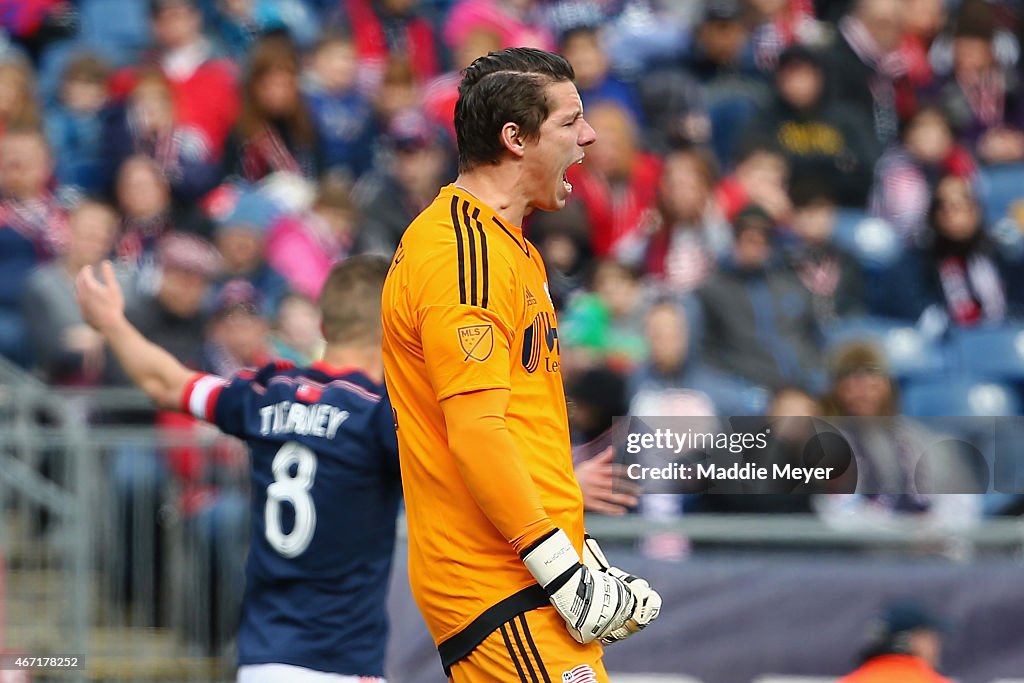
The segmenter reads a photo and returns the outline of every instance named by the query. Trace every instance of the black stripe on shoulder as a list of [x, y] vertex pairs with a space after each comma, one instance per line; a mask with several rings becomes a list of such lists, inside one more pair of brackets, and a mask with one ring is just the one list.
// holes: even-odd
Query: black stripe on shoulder
[[476, 242], [469, 215], [469, 201], [463, 201], [461, 208], [464, 226], [468, 237], [470, 272], [470, 304], [476, 307], [479, 303], [478, 294], [476, 248]]
[[458, 274], [460, 297], [460, 303], [464, 305], [467, 303], [467, 299], [465, 281], [465, 257], [462, 233], [458, 211], [458, 203], [459, 199], [457, 195], [453, 195], [451, 205], [451, 212], [454, 230], [456, 234], [458, 266]]
[[530, 255], [528, 247], [525, 242], [520, 242], [504, 224], [496, 217], [492, 217], [493, 223], [501, 229], [528, 257]]
[[528, 645], [543, 679], [544, 683], [551, 683], [550, 677], [542, 660], [535, 642], [532, 636], [527, 619], [525, 614], [520, 614], [517, 618], [521, 626]]
[[451, 667], [467, 656], [489, 636], [517, 615], [550, 604], [548, 594], [537, 584], [532, 584], [489, 608], [463, 629], [438, 645], [438, 650], [446, 676], [450, 674]]
[[476, 207], [472, 215], [472, 219], [480, 238], [482, 275], [482, 289], [480, 306], [487, 309], [489, 293], [489, 265], [486, 234], [479, 219], [480, 208]]

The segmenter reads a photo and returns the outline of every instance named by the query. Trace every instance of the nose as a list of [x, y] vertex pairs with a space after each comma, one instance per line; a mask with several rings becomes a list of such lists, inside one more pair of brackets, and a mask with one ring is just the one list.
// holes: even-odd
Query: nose
[[580, 133], [578, 137], [577, 144], [581, 147], [585, 147], [591, 145], [597, 138], [596, 132], [590, 124], [584, 119], [582, 119], [582, 125]]

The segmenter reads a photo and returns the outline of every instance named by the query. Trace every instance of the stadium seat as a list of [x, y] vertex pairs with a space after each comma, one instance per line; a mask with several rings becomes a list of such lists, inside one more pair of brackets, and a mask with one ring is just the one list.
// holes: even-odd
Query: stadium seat
[[887, 318], [869, 316], [845, 320], [830, 328], [825, 330], [825, 351], [830, 351], [839, 345], [855, 341], [871, 341], [884, 350], [892, 375], [901, 381], [911, 377], [943, 375], [948, 370], [944, 348], [923, 334], [914, 326], [904, 322]]
[[903, 250], [897, 234], [890, 224], [881, 219], [869, 217], [865, 212], [847, 209], [838, 210], [832, 241], [838, 246], [853, 255], [865, 269], [882, 269], [895, 263]]
[[1024, 173], [1024, 165], [1018, 164], [1007, 164], [982, 168], [979, 174], [979, 183], [986, 220], [989, 224], [994, 224], [1006, 215], [1011, 204], [1018, 200], [1024, 200], [1024, 185], [1020, 182]]
[[1020, 414], [1020, 401], [1012, 389], [1004, 385], [975, 377], [964, 376], [954, 379], [935, 377], [914, 379], [906, 384], [902, 396], [903, 413], [910, 416], [921, 417], [954, 416], [981, 417], [985, 416], [994, 417], [1011, 416]]
[[959, 329], [953, 332], [951, 339], [954, 356], [959, 367], [973, 374], [996, 380], [1019, 382], [1024, 381], [1024, 326], [1014, 325], [991, 328]]

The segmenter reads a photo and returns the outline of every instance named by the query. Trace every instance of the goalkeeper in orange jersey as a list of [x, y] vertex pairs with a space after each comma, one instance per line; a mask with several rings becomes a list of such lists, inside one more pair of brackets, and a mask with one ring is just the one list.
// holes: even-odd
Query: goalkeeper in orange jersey
[[573, 470], [555, 316], [541, 256], [520, 230], [524, 216], [534, 209], [559, 210], [573, 189], [564, 176], [569, 165], [580, 162], [596, 134], [584, 117], [571, 66], [558, 54], [514, 47], [479, 58], [465, 71], [455, 112], [460, 174], [408, 228], [394, 256], [382, 297], [386, 383], [395, 413], [409, 530], [409, 567], [412, 590], [452, 681], [606, 681], [601, 646], [633, 635], [657, 617], [662, 600], [645, 581], [609, 565], [595, 542], [584, 535], [583, 498]]

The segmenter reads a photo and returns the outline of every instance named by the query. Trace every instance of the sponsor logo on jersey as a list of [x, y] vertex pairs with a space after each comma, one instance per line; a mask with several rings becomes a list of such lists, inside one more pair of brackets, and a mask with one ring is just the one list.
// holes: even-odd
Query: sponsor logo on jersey
[[557, 328], [554, 324], [554, 315], [545, 311], [537, 315], [531, 324], [524, 332], [523, 339], [522, 362], [525, 369], [530, 373], [535, 372], [540, 366], [543, 357], [545, 370], [549, 372], [556, 372], [560, 366], [557, 357], [558, 339]]
[[536, 305], [536, 299], [535, 297], [528, 287], [525, 288], [526, 301], [526, 305], [531, 306]]

